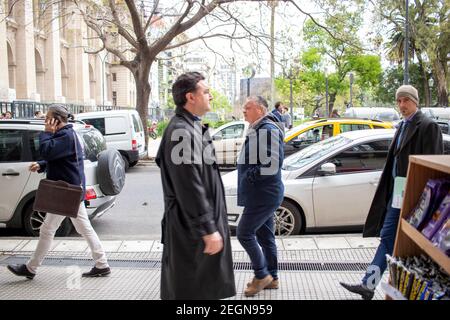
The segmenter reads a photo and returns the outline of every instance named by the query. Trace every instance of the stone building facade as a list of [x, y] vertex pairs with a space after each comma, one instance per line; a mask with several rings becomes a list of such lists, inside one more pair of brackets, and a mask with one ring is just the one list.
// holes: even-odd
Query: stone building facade
[[88, 28], [80, 15], [75, 14], [71, 3], [63, 1], [23, 0], [0, 0], [0, 101], [26, 100], [30, 101], [71, 103], [86, 105], [116, 105], [126, 107], [135, 107], [136, 97], [134, 79], [129, 71], [117, 63], [112, 56], [103, 51], [97, 54], [89, 54], [84, 51], [88, 48], [99, 48], [98, 40], [93, 40], [93, 31]]

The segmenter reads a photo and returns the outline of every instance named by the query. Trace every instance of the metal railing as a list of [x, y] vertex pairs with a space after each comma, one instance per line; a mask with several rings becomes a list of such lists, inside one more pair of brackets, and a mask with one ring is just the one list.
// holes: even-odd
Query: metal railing
[[[33, 101], [22, 101], [4, 102], [0, 101], [0, 113], [4, 113], [8, 111], [12, 113], [13, 118], [34, 118], [35, 112], [40, 111], [46, 113], [49, 107], [53, 103], [44, 103]], [[111, 106], [100, 105], [94, 106], [90, 106], [74, 104], [66, 103], [60, 103], [68, 109], [70, 113], [75, 114], [85, 112], [100, 111], [115, 110], [119, 110], [134, 109], [129, 107]]]

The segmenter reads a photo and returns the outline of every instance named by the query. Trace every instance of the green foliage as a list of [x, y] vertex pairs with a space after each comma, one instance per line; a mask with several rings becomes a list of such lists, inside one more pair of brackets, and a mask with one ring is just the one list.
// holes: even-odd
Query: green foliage
[[213, 99], [211, 102], [212, 112], [215, 112], [219, 114], [228, 114], [232, 112], [233, 108], [229, 102], [227, 98], [227, 97], [220, 93], [216, 90], [212, 89], [210, 89]]
[[[399, 86], [403, 85], [403, 77], [404, 69], [402, 65], [389, 68], [380, 76], [380, 83], [375, 92], [375, 100], [381, 102], [389, 104], [395, 104], [395, 93]], [[417, 88], [419, 92], [419, 96], [420, 104], [423, 104], [425, 95], [429, 95], [431, 93], [427, 92], [424, 86], [424, 82], [423, 75], [418, 64], [411, 64], [409, 67], [410, 84]], [[435, 86], [432, 90], [432, 95], [436, 97], [436, 89]]]
[[158, 121], [157, 128], [157, 134], [158, 136], [162, 136], [169, 123], [169, 121], [160, 121], [159, 123]]

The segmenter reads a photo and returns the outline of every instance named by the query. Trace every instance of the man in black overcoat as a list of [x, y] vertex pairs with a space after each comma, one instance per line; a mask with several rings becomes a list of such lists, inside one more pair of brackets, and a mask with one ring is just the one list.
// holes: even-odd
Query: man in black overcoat
[[210, 110], [211, 95], [203, 76], [197, 72], [189, 72], [178, 77], [171, 89], [176, 107], [175, 114], [164, 133], [155, 163], [160, 167], [163, 187], [165, 210], [162, 222], [162, 237], [163, 249], [161, 279], [161, 299], [221, 299], [234, 296], [236, 291], [233, 270], [232, 253], [223, 185], [215, 159], [214, 148], [207, 127], [201, 124], [200, 117]]
[[361, 295], [363, 299], [368, 300], [373, 298], [375, 289], [387, 267], [386, 254], [392, 255], [400, 213], [400, 209], [391, 207], [395, 177], [406, 177], [410, 155], [443, 154], [442, 134], [439, 125], [431, 119], [427, 117], [418, 109], [419, 99], [417, 89], [410, 85], [401, 85], [396, 92], [396, 101], [403, 118], [399, 125], [390, 147], [386, 161], [365, 225], [363, 233], [363, 237], [380, 237], [380, 243], [375, 254], [374, 258], [360, 284], [353, 285], [341, 283], [343, 287], [350, 291]]

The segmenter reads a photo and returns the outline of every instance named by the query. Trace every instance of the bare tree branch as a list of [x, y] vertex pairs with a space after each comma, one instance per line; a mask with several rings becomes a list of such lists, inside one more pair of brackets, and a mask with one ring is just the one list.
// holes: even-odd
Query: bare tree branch
[[326, 32], [334, 39], [341, 42], [345, 43], [359, 50], [366, 51], [368, 50], [345, 40], [341, 38], [339, 38], [334, 34], [325, 26], [318, 22], [312, 15], [312, 14], [307, 12], [302, 9], [296, 4], [294, 0], [285, 0], [288, 2], [293, 4], [300, 12], [309, 17], [314, 24], [321, 28]]
[[138, 42], [141, 46], [143, 48], [148, 48], [148, 44], [146, 38], [144, 30], [142, 27], [142, 22], [136, 7], [135, 2], [134, 0], [125, 0], [125, 2], [128, 8], [130, 13], [134, 31]]
[[115, 4], [115, 0], [109, 0], [109, 6], [114, 19], [114, 24], [117, 26], [119, 34], [123, 36], [130, 44], [131, 45], [137, 49], [138, 49], [139, 45], [136, 41], [123, 26], [120, 21], [119, 14], [118, 16], [117, 8]]
[[198, 40], [203, 40], [210, 38], [219, 37], [231, 39], [236, 40], [241, 39], [245, 39], [249, 37], [245, 36], [234, 37], [227, 34], [216, 33], [218, 34], [206, 35], [205, 35], [193, 38], [190, 39], [176, 44], [174, 45], [166, 46], [165, 50], [169, 50], [180, 47]]
[[153, 23], [153, 18], [159, 5], [159, 0], [156, 0], [154, 4], [154, 6], [150, 15], [147, 21], [143, 31], [144, 31], [144, 34], [146, 34], [147, 30], [152, 23]]

